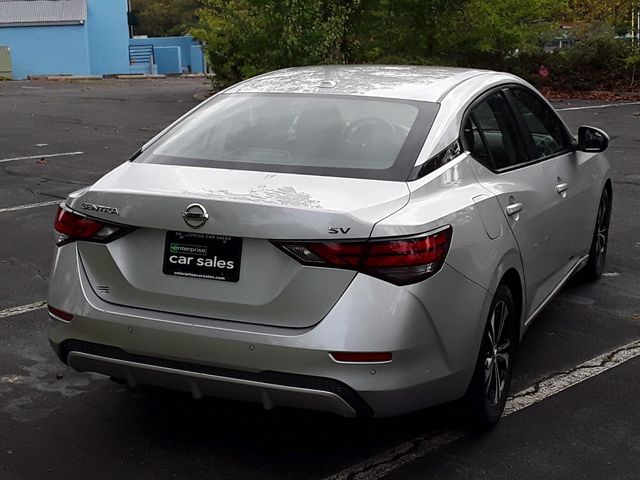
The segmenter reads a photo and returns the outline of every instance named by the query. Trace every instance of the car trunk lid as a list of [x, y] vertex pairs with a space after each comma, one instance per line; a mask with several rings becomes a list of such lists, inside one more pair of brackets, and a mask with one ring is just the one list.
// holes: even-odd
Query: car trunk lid
[[[68, 200], [68, 206], [76, 211], [110, 222], [134, 226], [136, 230], [108, 244], [78, 242], [81, 263], [93, 289], [103, 300], [121, 305], [224, 320], [288, 327], [309, 327], [322, 319], [344, 292], [355, 275], [353, 271], [303, 266], [274, 246], [269, 240], [338, 240], [368, 238], [375, 223], [403, 207], [410, 197], [406, 183], [387, 181], [146, 164], [126, 163], [103, 178], [93, 186]], [[211, 262], [226, 262], [235, 255], [232, 272], [207, 278], [198, 277], [200, 268], [192, 276], [175, 265], [167, 269], [171, 247], [179, 254], [173, 258], [193, 256], [196, 263], [198, 248], [212, 248]], [[184, 210], [194, 202], [206, 209], [210, 219], [198, 229], [188, 226], [183, 217]]]

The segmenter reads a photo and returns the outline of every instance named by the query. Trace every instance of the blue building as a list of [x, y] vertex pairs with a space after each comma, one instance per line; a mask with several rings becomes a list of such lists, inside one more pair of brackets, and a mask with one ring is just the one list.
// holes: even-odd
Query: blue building
[[[204, 73], [205, 67], [201, 45], [190, 37], [181, 37], [129, 39], [128, 13], [129, 9], [128, 0], [0, 0], [0, 61], [10, 56], [11, 74], [15, 80], [37, 75], [64, 75], [87, 76], [138, 73]], [[6, 69], [0, 64], [0, 73]]]
[[0, 0], [0, 47], [10, 47], [13, 78], [20, 79], [32, 75], [99, 75], [119, 73], [129, 73], [129, 32], [127, 15], [128, 9], [127, 0]]
[[132, 67], [131, 71], [134, 72], [136, 65], [142, 74], [148, 66], [140, 65], [136, 63], [136, 52], [151, 52], [146, 55], [151, 54], [155, 64], [157, 73], [162, 74], [197, 73], [204, 73], [206, 68], [203, 50], [201, 44], [190, 36], [183, 36], [179, 37], [138, 37], [130, 39], [130, 49], [132, 61]]

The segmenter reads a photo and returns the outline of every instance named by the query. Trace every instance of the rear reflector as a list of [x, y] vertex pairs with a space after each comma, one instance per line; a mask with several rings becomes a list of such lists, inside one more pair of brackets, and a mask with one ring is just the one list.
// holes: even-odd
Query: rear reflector
[[390, 362], [392, 359], [392, 352], [331, 352], [330, 354], [335, 361], [351, 363], [377, 363]]
[[106, 243], [122, 235], [131, 229], [129, 228], [111, 224], [106, 222], [89, 218], [78, 214], [60, 206], [57, 213], [54, 226], [56, 233], [56, 245], [60, 246], [77, 240], [81, 240], [102, 243]]
[[274, 242], [275, 245], [304, 265], [339, 268], [359, 271], [397, 285], [406, 285], [425, 280], [439, 271], [444, 263], [452, 238], [452, 227], [448, 226], [434, 232], [412, 237], [352, 242], [283, 242]]
[[55, 308], [48, 305], [48, 311], [54, 316], [60, 319], [68, 322], [72, 320], [73, 319], [73, 315], [71, 314]]

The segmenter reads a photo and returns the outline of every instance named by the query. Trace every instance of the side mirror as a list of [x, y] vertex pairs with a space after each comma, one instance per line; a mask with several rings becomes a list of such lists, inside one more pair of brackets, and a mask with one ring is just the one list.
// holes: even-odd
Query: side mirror
[[602, 152], [607, 149], [609, 141], [609, 136], [602, 130], [594, 127], [586, 126], [580, 126], [578, 130], [578, 135], [577, 150], [585, 152], [597, 153]]

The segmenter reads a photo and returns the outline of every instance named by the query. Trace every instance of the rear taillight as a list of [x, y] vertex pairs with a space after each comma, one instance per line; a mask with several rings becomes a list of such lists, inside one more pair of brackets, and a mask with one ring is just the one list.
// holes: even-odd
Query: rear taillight
[[86, 217], [61, 207], [57, 211], [54, 228], [56, 233], [55, 243], [59, 246], [78, 240], [88, 241], [102, 243], [106, 243], [119, 237], [131, 229]]
[[415, 283], [426, 279], [438, 272], [444, 263], [452, 239], [452, 227], [448, 226], [437, 231], [418, 236], [380, 240], [373, 240], [361, 242], [274, 242], [275, 245], [300, 262], [305, 265], [346, 269], [359, 271], [397, 285], [405, 285]]

